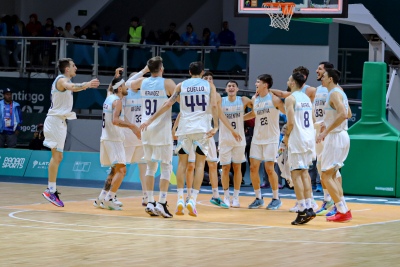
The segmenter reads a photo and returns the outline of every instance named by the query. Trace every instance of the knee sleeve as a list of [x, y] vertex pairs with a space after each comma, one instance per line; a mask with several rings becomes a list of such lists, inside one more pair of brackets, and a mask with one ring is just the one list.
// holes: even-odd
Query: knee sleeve
[[158, 167], [158, 163], [156, 162], [147, 162], [146, 176], [152, 176], [154, 177]]
[[168, 180], [169, 182], [171, 175], [171, 170], [172, 172], [171, 167], [172, 167], [171, 164], [163, 163], [161, 163], [161, 174], [160, 179]]

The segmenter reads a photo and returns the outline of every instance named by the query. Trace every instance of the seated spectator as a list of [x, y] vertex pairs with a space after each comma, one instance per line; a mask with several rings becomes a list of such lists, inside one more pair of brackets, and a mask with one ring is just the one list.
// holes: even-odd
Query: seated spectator
[[203, 30], [202, 45], [205, 46], [214, 46], [218, 47], [219, 46], [219, 42], [215, 33], [210, 31], [210, 29], [208, 28], [204, 28]]
[[74, 27], [74, 35], [72, 35], [76, 38], [81, 38], [82, 33], [81, 31], [81, 27], [78, 25]]
[[219, 33], [218, 38], [221, 46], [235, 46], [236, 44], [235, 34], [231, 31], [229, 30], [229, 26], [227, 21], [224, 21], [222, 27], [222, 31]]
[[90, 27], [88, 35], [86, 37], [91, 40], [99, 40], [101, 39], [101, 35], [98, 29], [98, 23], [94, 21], [90, 24]]
[[111, 31], [111, 27], [107, 25], [104, 29], [105, 33], [102, 35], [102, 39], [103, 41], [107, 41], [118, 42], [118, 40], [117, 35], [113, 32]]
[[33, 138], [30, 142], [29, 147], [29, 149], [34, 150], [41, 150], [44, 148], [43, 143], [44, 139], [43, 124], [39, 124], [38, 126], [37, 124], [37, 130], [38, 131], [34, 132]]
[[181, 44], [187, 46], [191, 45], [195, 45], [199, 44], [199, 42], [197, 38], [197, 34], [193, 32], [193, 27], [191, 23], [189, 23], [186, 27], [186, 32], [181, 35], [180, 40]]
[[180, 37], [178, 33], [177, 33], [175, 29], [176, 29], [176, 24], [173, 22], [171, 22], [169, 26], [169, 29], [165, 32], [164, 33], [162, 39], [163, 39], [163, 43], [170, 45], [175, 45], [179, 43]]
[[63, 37], [68, 38], [76, 38], [71, 32], [72, 26], [70, 22], [68, 22], [65, 24], [65, 28], [63, 32]]

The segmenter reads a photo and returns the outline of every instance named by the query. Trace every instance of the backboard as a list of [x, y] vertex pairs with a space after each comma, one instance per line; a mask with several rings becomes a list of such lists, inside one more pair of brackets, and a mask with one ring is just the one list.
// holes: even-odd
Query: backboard
[[[336, 17], [347, 18], [348, 16], [348, 0], [287, 0], [281, 2], [292, 2], [296, 4], [296, 6], [293, 15], [294, 18], [338, 18]], [[277, 0], [235, 0], [236, 8], [235, 16], [252, 17], [261, 17], [266, 15], [267, 9], [263, 7], [263, 3], [268, 2], [280, 2]], [[270, 9], [271, 12], [278, 11], [270, 8]]]

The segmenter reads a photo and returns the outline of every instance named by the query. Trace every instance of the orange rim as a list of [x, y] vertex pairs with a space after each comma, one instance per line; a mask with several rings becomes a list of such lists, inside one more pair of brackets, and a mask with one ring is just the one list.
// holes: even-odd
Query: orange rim
[[294, 11], [296, 4], [292, 2], [266, 2], [261, 6], [268, 8], [277, 8], [282, 10], [283, 15], [292, 15]]

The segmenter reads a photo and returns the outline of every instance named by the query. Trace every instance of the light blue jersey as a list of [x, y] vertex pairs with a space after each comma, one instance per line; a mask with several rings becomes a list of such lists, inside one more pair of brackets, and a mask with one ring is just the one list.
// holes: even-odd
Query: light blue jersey
[[326, 100], [328, 93], [328, 89], [326, 88], [321, 85], [317, 87], [317, 88], [313, 105], [314, 107], [314, 111], [315, 115], [316, 123], [322, 123], [324, 119], [324, 115], [325, 113], [324, 108]]
[[[333, 124], [337, 115], [337, 110], [332, 108], [329, 103], [331, 95], [335, 92], [339, 92], [342, 96], [344, 105], [346, 110], [346, 114], [348, 113], [349, 105], [347, 95], [340, 88], [336, 87], [330, 91], [326, 99], [325, 108], [325, 115], [324, 119], [325, 125], [327, 128], [331, 125]], [[348, 129], [348, 120], [346, 119], [337, 127], [331, 131], [332, 133], [336, 132], [340, 132], [344, 130], [347, 131]]]
[[[112, 106], [114, 101], [121, 99], [116, 95], [114, 94], [107, 97], [103, 105], [102, 124], [102, 131], [101, 140], [114, 141], [122, 141], [124, 140], [124, 136], [122, 130], [122, 128], [117, 126], [113, 124], [113, 115], [114, 109]], [[123, 112], [121, 112], [120, 117], [121, 120], [124, 120], [123, 116]]]
[[231, 102], [228, 97], [222, 97], [222, 101], [221, 104], [222, 110], [229, 121], [231, 125], [235, 130], [235, 131], [239, 133], [242, 138], [241, 142], [237, 142], [231, 133], [225, 125], [221, 122], [219, 123], [220, 127], [219, 134], [219, 146], [241, 146], [246, 145], [244, 130], [244, 123], [243, 119], [244, 113], [244, 107], [242, 97], [236, 96], [235, 101]]

